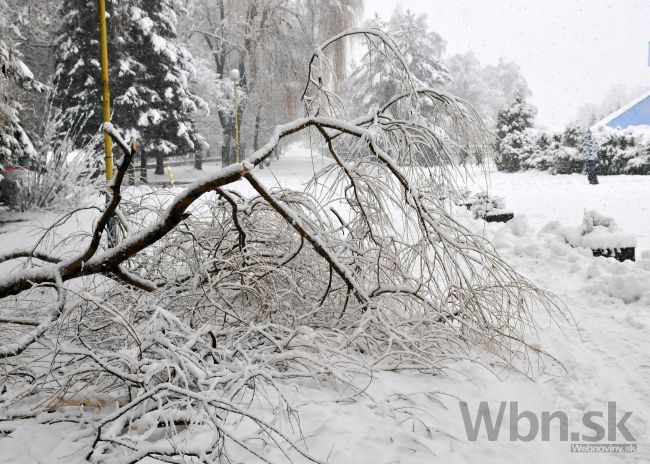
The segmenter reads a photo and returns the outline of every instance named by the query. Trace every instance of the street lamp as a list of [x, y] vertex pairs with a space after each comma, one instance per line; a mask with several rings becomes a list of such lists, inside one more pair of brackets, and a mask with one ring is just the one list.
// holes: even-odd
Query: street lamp
[[238, 83], [240, 79], [240, 72], [236, 69], [231, 69], [229, 76], [233, 82], [234, 94], [234, 113], [235, 135], [235, 162], [238, 163], [240, 162], [240, 145], [239, 138], [238, 115], [238, 95], [237, 91]]

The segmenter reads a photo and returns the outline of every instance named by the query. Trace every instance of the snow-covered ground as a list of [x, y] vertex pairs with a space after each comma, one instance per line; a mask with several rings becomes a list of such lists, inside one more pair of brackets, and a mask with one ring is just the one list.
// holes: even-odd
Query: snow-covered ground
[[[532, 229], [538, 230], [551, 221], [558, 221], [564, 225], [580, 225], [584, 210], [596, 210], [613, 217], [621, 229], [636, 236], [639, 242], [638, 249], [650, 251], [650, 203], [645, 199], [650, 198], [650, 180], [645, 176], [601, 176], [599, 186], [589, 185], [585, 176], [577, 174], [555, 176], [534, 171], [511, 174], [494, 171], [489, 174], [488, 193], [504, 197], [507, 209], [515, 211], [518, 216], [525, 215]], [[301, 144], [292, 144], [287, 147], [287, 152], [278, 161], [273, 161], [271, 167], [259, 171], [260, 176], [271, 184], [279, 184], [284, 187], [299, 188], [308, 176], [323, 166], [327, 159], [304, 150]], [[191, 164], [172, 168], [174, 180], [180, 184], [194, 181], [201, 176], [216, 172], [221, 168], [220, 163], [205, 163], [202, 171], [195, 170]], [[474, 172], [467, 186], [476, 192], [487, 187], [483, 173]], [[152, 182], [163, 183], [168, 182], [167, 174], [155, 176], [151, 170], [148, 177]], [[314, 146], [313, 153], [320, 152], [320, 147]], [[242, 181], [240, 188], [246, 189]]]
[[[559, 295], [571, 310], [578, 328], [553, 326], [540, 315], [540, 332], [531, 340], [561, 361], [566, 371], [551, 363], [535, 366], [531, 378], [492, 365], [492, 372], [468, 361], [451, 365], [446, 375], [434, 377], [411, 373], [381, 373], [363, 394], [350, 398], [350, 392], [309, 385], [287, 384], [284, 392], [298, 412], [306, 444], [311, 454], [328, 463], [571, 463], [650, 462], [650, 246], [650, 178], [631, 176], [601, 177], [599, 186], [590, 186], [582, 175], [560, 176], [531, 172], [514, 174], [491, 173], [490, 192], [505, 198], [507, 208], [515, 211], [516, 219], [507, 224], [489, 224], [472, 219], [465, 209], [457, 209], [460, 220], [489, 237], [509, 263], [536, 284]], [[561, 441], [556, 421], [552, 423], [548, 442], [541, 439], [541, 430], [531, 442], [509, 440], [511, 410], [506, 408], [497, 441], [489, 441], [483, 427], [476, 441], [468, 440], [459, 401], [467, 401], [473, 421], [480, 401], [488, 401], [495, 420], [501, 402], [516, 402], [520, 412], [530, 410], [540, 419], [543, 412], [563, 411], [569, 419], [569, 432], [594, 433], [582, 424], [583, 414], [590, 411], [608, 412], [608, 402], [616, 402], [618, 422], [627, 410], [632, 413], [625, 424], [635, 439], [636, 453], [571, 453], [571, 441]], [[0, 463], [81, 463], [89, 438], [74, 439], [78, 426], [69, 424], [45, 425], [31, 423], [0, 439]], [[547, 224], [555, 220], [564, 226], [580, 225], [584, 211], [593, 209], [614, 218], [622, 230], [637, 237], [637, 261], [621, 263], [607, 258], [594, 258], [589, 250], [569, 247]], [[325, 160], [315, 159], [293, 145], [285, 156], [260, 173], [265, 181], [298, 188]], [[10, 248], [35, 236], [26, 233], [52, 216], [29, 214], [22, 223], [0, 224], [0, 248]], [[178, 168], [174, 172], [176, 180], [189, 180], [195, 172]], [[528, 434], [528, 420], [520, 419], [519, 436]], [[607, 419], [594, 415], [594, 421], [607, 427]], [[628, 443], [619, 431], [615, 443]], [[205, 174], [219, 168], [206, 166]], [[7, 219], [7, 214], [1, 213], [0, 221]], [[269, 457], [282, 458], [272, 452]]]

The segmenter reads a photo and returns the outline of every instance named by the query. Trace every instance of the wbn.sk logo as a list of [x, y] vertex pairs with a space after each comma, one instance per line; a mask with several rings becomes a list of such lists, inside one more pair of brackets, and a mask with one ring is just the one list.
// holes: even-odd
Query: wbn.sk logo
[[[562, 442], [584, 442], [580, 444], [571, 444], [571, 452], [636, 452], [635, 438], [625, 424], [631, 416], [633, 412], [625, 412], [619, 420], [617, 415], [616, 402], [608, 402], [606, 413], [602, 411], [589, 411], [584, 413], [582, 417], [582, 424], [585, 430], [569, 432], [569, 418], [564, 411], [541, 412], [541, 418], [534, 412], [525, 410], [520, 412], [518, 402], [501, 402], [495, 420], [487, 402], [481, 401], [473, 421], [467, 402], [460, 402], [460, 408], [468, 440], [476, 442], [482, 427], [489, 441], [497, 441], [502, 427], [506, 408], [509, 408], [509, 440], [527, 442], [535, 440], [541, 432], [541, 441], [558, 440]], [[551, 436], [551, 422], [555, 423], [554, 430], [558, 429], [557, 436]], [[614, 443], [622, 437], [627, 443], [619, 444]]]

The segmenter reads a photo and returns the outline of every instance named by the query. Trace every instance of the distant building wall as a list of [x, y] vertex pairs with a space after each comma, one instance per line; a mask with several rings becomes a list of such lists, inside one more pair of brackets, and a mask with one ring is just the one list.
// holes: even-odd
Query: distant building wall
[[631, 126], [643, 126], [650, 125], [650, 97], [647, 97], [622, 113], [609, 121], [606, 125], [613, 128], [627, 128]]

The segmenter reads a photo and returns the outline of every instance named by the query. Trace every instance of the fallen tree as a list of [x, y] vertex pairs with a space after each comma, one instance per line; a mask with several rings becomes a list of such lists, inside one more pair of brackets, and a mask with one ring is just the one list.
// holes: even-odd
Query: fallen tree
[[[470, 104], [435, 90], [411, 87], [408, 71], [391, 40], [378, 30], [350, 30], [321, 45], [311, 61], [304, 96], [307, 116], [277, 127], [266, 145], [242, 161], [198, 181], [167, 201], [153, 194], [125, 195], [121, 185], [135, 154], [135, 144], [126, 143], [109, 123], [103, 128], [124, 152], [115, 177], [107, 189], [107, 202], [78, 254], [58, 255], [56, 250], [16, 250], [0, 258], [0, 262], [22, 260], [22, 268], [0, 279], [0, 355], [5, 388], [0, 404], [9, 420], [48, 411], [40, 420], [74, 420], [92, 425], [87, 458], [93, 462], [132, 463], [149, 456], [164, 462], [212, 462], [240, 449], [267, 463], [265, 446], [280, 448], [285, 455], [318, 462], [298, 439], [274, 424], [272, 416], [252, 412], [253, 400], [265, 402], [271, 412], [281, 407], [289, 421], [299, 425], [290, 404], [282, 397], [282, 381], [299, 378], [346, 385], [359, 393], [377, 370], [415, 370], [440, 375], [451, 360], [468, 359], [487, 365], [498, 362], [527, 373], [536, 362], [554, 358], [526, 342], [526, 332], [535, 330], [534, 312], [541, 309], [556, 321], [567, 318], [559, 302], [508, 266], [485, 239], [472, 233], [452, 217], [447, 199], [454, 191], [460, 153], [481, 153], [487, 133]], [[404, 73], [404, 89], [383, 107], [348, 121], [341, 99], [327, 88], [330, 46], [350, 35], [371, 35]], [[270, 187], [261, 181], [254, 168], [271, 156], [278, 143], [292, 134], [308, 131], [322, 140], [332, 161], [302, 192]], [[117, 244], [107, 241], [107, 227], [114, 216], [121, 220], [124, 235]], [[80, 413], [74, 405], [114, 405], [110, 413]], [[417, 115], [425, 98], [436, 113], [433, 122]], [[256, 194], [247, 197], [229, 186], [243, 179]], [[20, 408], [27, 399], [30, 413]]]

